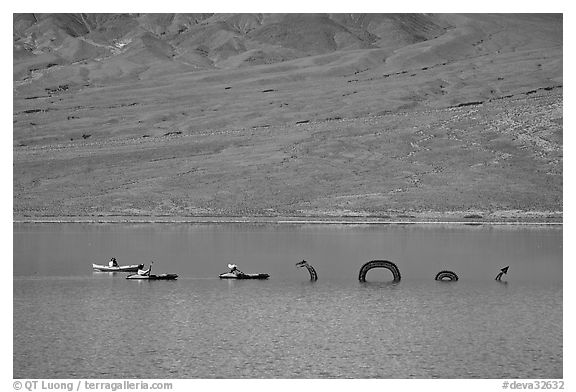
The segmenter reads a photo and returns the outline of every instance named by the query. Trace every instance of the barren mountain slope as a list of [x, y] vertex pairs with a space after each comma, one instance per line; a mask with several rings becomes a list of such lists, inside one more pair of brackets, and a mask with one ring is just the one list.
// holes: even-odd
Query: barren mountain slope
[[562, 17], [555, 15], [168, 15], [59, 15], [14, 15], [14, 216], [305, 215], [413, 216], [417, 217], [482, 215], [487, 219], [516, 218], [561, 219], [562, 205]]

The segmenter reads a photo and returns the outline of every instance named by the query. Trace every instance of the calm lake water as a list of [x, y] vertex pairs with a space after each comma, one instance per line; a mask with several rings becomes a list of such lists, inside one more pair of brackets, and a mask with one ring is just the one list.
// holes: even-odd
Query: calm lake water
[[[14, 224], [13, 339], [13, 377], [18, 378], [544, 378], [563, 378], [562, 284], [562, 227], [420, 225], [352, 226], [345, 225], [153, 224]], [[153, 273], [179, 273], [177, 281], [127, 281], [124, 274], [92, 273], [92, 263], [104, 264], [115, 256], [121, 265], [154, 262]], [[373, 258], [394, 261], [402, 272], [402, 280], [394, 284], [390, 270], [370, 269], [365, 283], [358, 282], [359, 267]], [[217, 279], [232, 261], [246, 273], [270, 273], [267, 281], [233, 281]], [[308, 272], [293, 265], [304, 258], [317, 269], [319, 281], [310, 283]], [[447, 268], [460, 276], [457, 282], [435, 282], [436, 273]], [[511, 266], [501, 283], [493, 279], [502, 267]]]

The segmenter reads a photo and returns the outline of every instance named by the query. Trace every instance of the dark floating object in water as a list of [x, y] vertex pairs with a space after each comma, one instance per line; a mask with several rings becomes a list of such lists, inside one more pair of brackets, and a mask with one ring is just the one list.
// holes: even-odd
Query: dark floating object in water
[[220, 274], [219, 277], [221, 279], [240, 279], [238, 280], [247, 279], [268, 279], [271, 275], [264, 273], [252, 274], [248, 274], [243, 272], [238, 269], [236, 264], [228, 264], [228, 268], [232, 269], [229, 272]]
[[224, 273], [219, 275], [220, 280], [221, 279], [236, 279], [240, 280], [247, 279], [267, 279], [271, 276], [270, 275], [265, 273], [254, 274], [250, 274], [242, 273], [236, 274], [229, 272], [228, 273]]
[[445, 281], [447, 280], [452, 281], [456, 281], [459, 279], [456, 273], [446, 270], [442, 270], [444, 271], [441, 271], [436, 275], [435, 280], [441, 281]]
[[302, 267], [306, 267], [310, 275], [310, 280], [313, 281], [317, 281], [318, 279], [318, 277], [316, 271], [312, 266], [308, 264], [306, 260], [302, 260], [301, 262], [296, 263], [296, 266], [300, 268]]
[[502, 268], [500, 272], [496, 277], [495, 280], [500, 281], [503, 275], [503, 274], [507, 274], [509, 267], [510, 266], [505, 266], [507, 267]]
[[391, 271], [394, 277], [394, 281], [397, 282], [401, 280], [400, 272], [398, 268], [395, 263], [389, 261], [383, 260], [373, 260], [364, 264], [361, 268], [359, 274], [359, 279], [362, 283], [366, 281], [366, 274], [370, 269], [377, 268], [385, 268]]
[[125, 279], [132, 280], [173, 280], [177, 279], [178, 275], [176, 274], [167, 274], [153, 275], [155, 274], [147, 275], [142, 275], [134, 274], [132, 275], [128, 275]]
[[176, 274], [163, 274], [157, 275], [151, 274], [152, 266], [153, 262], [151, 262], [150, 267], [146, 270], [139, 268], [136, 274], [127, 275], [126, 279], [131, 280], [174, 280], [179, 276]]

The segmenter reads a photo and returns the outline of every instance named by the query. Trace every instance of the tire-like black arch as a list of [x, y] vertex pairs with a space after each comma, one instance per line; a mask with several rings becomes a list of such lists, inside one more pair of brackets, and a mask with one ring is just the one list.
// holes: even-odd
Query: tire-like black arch
[[441, 271], [436, 275], [435, 280], [441, 281], [444, 280], [456, 281], [459, 279], [456, 273], [446, 270], [442, 270], [444, 271]]
[[359, 274], [359, 279], [362, 283], [366, 281], [366, 274], [370, 269], [375, 268], [385, 268], [391, 271], [393, 275], [395, 283], [401, 280], [401, 275], [399, 270], [395, 263], [389, 261], [383, 260], [373, 260], [364, 264], [361, 268]]
[[312, 281], [316, 281], [318, 280], [318, 276], [315, 269], [310, 265], [306, 264], [305, 266], [307, 269], [310, 275], [310, 280]]
[[312, 281], [316, 281], [318, 280], [318, 276], [315, 269], [310, 265], [308, 264], [306, 260], [302, 260], [301, 262], [297, 263], [296, 264], [297, 267], [306, 267], [310, 275], [310, 280]]

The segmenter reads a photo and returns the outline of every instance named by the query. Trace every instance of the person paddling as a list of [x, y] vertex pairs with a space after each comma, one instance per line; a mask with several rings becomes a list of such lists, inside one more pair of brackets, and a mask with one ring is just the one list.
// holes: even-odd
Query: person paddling
[[119, 266], [117, 262], [115, 257], [112, 257], [109, 263], [109, 266], [112, 267], [117, 267]]
[[139, 268], [137, 272], [139, 274], [137, 275], [146, 276], [150, 276], [151, 271], [152, 263], [151, 263], [150, 267], [146, 270]]
[[243, 272], [242, 272], [238, 269], [236, 264], [228, 264], [228, 266], [230, 269], [230, 273], [232, 273], [238, 276], [243, 274]]

